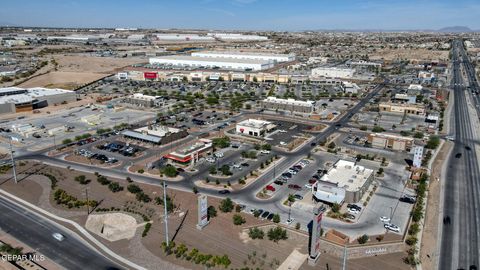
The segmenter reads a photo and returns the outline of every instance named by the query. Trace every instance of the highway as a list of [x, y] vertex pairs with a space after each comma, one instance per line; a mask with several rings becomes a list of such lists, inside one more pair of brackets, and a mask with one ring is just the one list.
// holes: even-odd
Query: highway
[[[445, 270], [458, 269], [478, 269], [471, 266], [479, 267], [480, 214], [478, 210], [480, 206], [480, 172], [477, 154], [475, 148], [478, 130], [474, 130], [472, 118], [478, 118], [478, 114], [469, 114], [467, 98], [468, 92], [464, 86], [460, 67], [465, 64], [464, 61], [468, 61], [461, 41], [455, 40], [453, 44], [453, 54], [452, 58], [453, 66], [453, 76], [452, 81], [454, 93], [454, 129], [455, 141], [453, 150], [447, 164], [448, 168], [445, 178], [443, 220], [440, 224], [442, 232], [440, 257], [439, 262], [439, 269]], [[468, 72], [468, 80], [473, 83], [475, 75]]]
[[[70, 270], [77, 269], [81, 270], [86, 269], [123, 269], [111, 261], [101, 254], [92, 249], [77, 238], [54, 223], [45, 218], [12, 203], [0, 195], [0, 229], [4, 231], [47, 257], [62, 267]], [[64, 240], [60, 242], [52, 237], [54, 232], [59, 232], [65, 236]]]

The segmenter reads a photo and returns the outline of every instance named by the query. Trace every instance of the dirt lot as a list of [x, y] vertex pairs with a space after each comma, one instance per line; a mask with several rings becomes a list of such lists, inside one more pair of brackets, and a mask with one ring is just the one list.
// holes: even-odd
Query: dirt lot
[[[57, 187], [80, 200], [85, 200], [87, 188], [89, 199], [101, 202], [94, 212], [99, 214], [117, 212], [127, 213], [136, 218], [139, 224], [145, 219], [152, 220], [152, 226], [146, 237], [141, 236], [144, 227], [138, 228], [135, 236], [129, 240], [124, 239], [114, 242], [98, 237], [96, 238], [119, 254], [150, 269], [181, 269], [171, 263], [191, 269], [204, 269], [205, 266], [177, 257], [173, 254], [166, 256], [161, 247], [165, 235], [163, 219], [163, 206], [155, 204], [155, 200], [147, 203], [137, 202], [134, 195], [127, 191], [127, 180], [107, 178], [125, 187], [123, 191], [114, 193], [97, 181], [97, 177], [92, 173], [82, 173], [66, 169], [56, 168], [31, 161], [18, 166], [20, 183], [16, 185], [12, 182], [10, 172], [0, 176], [0, 184], [1, 188], [58, 215], [69, 218], [83, 225], [86, 221], [86, 207], [69, 209], [54, 202], [50, 192], [51, 182], [48, 177], [39, 174], [53, 175], [57, 181]], [[253, 240], [249, 238], [246, 230], [248, 226], [274, 225], [268, 221], [262, 221], [247, 213], [240, 213], [245, 219], [246, 223], [240, 226], [234, 225], [232, 221], [235, 210], [231, 213], [222, 213], [218, 210], [219, 198], [208, 197], [208, 204], [217, 208], [217, 216], [210, 219], [210, 224], [201, 231], [196, 229], [197, 217], [197, 197], [194, 193], [168, 190], [167, 193], [174, 203], [173, 211], [169, 216], [169, 239], [178, 245], [185, 244], [190, 253], [195, 247], [202, 254], [206, 254], [222, 256], [226, 254], [232, 262], [228, 269], [245, 267], [265, 269], [275, 269], [296, 249], [303, 254], [307, 253], [308, 238], [305, 234], [294, 231], [288, 231], [288, 240], [275, 243], [267, 239], [266, 234], [263, 240]], [[350, 269], [374, 269], [369, 266], [380, 265], [393, 269], [407, 269], [400, 260], [405, 255], [401, 254], [396, 257], [392, 255], [349, 261], [349, 265], [359, 267]], [[164, 193], [160, 187], [137, 184], [152, 199]], [[317, 269], [325, 269], [325, 262], [330, 262], [330, 266], [338, 266], [341, 259], [322, 254], [322, 262]], [[92, 181], [85, 185], [75, 182], [74, 177], [84, 175]], [[305, 263], [300, 269], [309, 269]], [[268, 228], [264, 228], [265, 234]]]
[[374, 53], [370, 54], [369, 56], [371, 60], [383, 59], [387, 60], [402, 59], [406, 59], [429, 60], [448, 60], [449, 51], [434, 51], [426, 49], [405, 49], [400, 49], [395, 50], [391, 49], [379, 49]]
[[54, 58], [58, 64], [57, 70], [31, 79], [19, 85], [21, 87], [43, 87], [56, 88], [73, 89], [83, 84], [91, 82], [118, 71], [118, 69], [135, 63], [146, 61], [138, 58], [123, 58], [101, 57], [96, 57], [85, 55], [65, 55], [59, 56], [55, 55]]

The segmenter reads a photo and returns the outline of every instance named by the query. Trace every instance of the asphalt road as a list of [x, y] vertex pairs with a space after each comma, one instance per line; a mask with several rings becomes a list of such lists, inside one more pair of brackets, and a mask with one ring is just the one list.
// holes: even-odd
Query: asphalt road
[[[448, 162], [445, 187], [444, 211], [442, 230], [441, 249], [439, 263], [439, 269], [445, 270], [458, 269], [472, 269], [472, 265], [479, 267], [480, 214], [478, 210], [480, 206], [480, 172], [478, 160], [475, 149], [476, 139], [474, 135], [477, 131], [472, 128], [471, 117], [478, 117], [478, 115], [470, 115], [467, 103], [467, 92], [463, 83], [460, 67], [466, 59], [465, 53], [461, 41], [456, 40], [453, 47], [453, 69], [454, 111], [455, 142], [452, 154]], [[471, 73], [468, 80], [472, 81]]]
[[[12, 203], [0, 195], [0, 229], [36, 250], [66, 269], [72, 270], [77, 269], [81, 270], [88, 269], [123, 269], [120, 267], [83, 243], [77, 238], [45, 218]], [[52, 236], [57, 231], [65, 236], [64, 241], [57, 241]]]

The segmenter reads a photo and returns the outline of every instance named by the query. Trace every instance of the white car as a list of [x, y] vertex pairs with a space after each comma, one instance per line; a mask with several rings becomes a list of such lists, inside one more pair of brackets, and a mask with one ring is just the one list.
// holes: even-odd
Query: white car
[[215, 161], [215, 159], [210, 157], [206, 159], [207, 162], [214, 163]]
[[286, 224], [289, 225], [293, 223], [295, 219], [294, 218], [290, 218], [286, 220]]
[[358, 214], [361, 212], [359, 210], [352, 208], [348, 208], [347, 211], [352, 214]]
[[312, 184], [306, 184], [305, 187], [307, 189], [312, 189]]
[[287, 143], [282, 141], [280, 141], [280, 145], [284, 145], [283, 146], [287, 145]]
[[266, 150], [261, 150], [260, 153], [263, 154], [270, 154], [270, 151]]
[[381, 216], [380, 218], [380, 222], [381, 221], [384, 223], [389, 223], [391, 219], [390, 218], [385, 216]]
[[61, 242], [62, 241], [65, 239], [65, 236], [61, 235], [63, 234], [58, 233], [54, 233], [52, 234], [53, 238], [54, 238], [59, 241]]
[[384, 227], [388, 230], [395, 232], [400, 233], [400, 228], [396, 225], [390, 223], [386, 223], [385, 225], [384, 223]]
[[222, 152], [218, 152], [214, 154], [215, 157], [220, 158], [224, 157], [224, 154]]

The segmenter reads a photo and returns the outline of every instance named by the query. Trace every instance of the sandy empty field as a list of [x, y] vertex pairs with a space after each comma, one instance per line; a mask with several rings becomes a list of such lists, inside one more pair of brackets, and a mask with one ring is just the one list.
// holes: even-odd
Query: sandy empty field
[[374, 60], [377, 59], [393, 60], [394, 59], [408, 59], [429, 60], [448, 60], [449, 51], [436, 51], [425, 49], [399, 49], [395, 50], [391, 49], [377, 49], [377, 51], [369, 55], [370, 59]]
[[96, 80], [111, 74], [115, 73], [124, 67], [136, 63], [145, 62], [145, 59], [142, 60], [138, 58], [118, 58], [96, 57], [85, 55], [80, 55], [70, 56], [56, 56], [54, 57], [58, 64], [58, 71], [54, 71], [31, 79], [19, 85], [21, 87], [43, 87], [54, 88], [73, 89], [79, 86]]
[[55, 59], [58, 63], [58, 71], [75, 72], [100, 73], [105, 74], [109, 74], [115, 72], [119, 68], [123, 67], [137, 63], [147, 62], [147, 59], [135, 58], [124, 58], [102, 57], [96, 57], [85, 55], [67, 55], [63, 56], [55, 56]]
[[19, 87], [45, 87], [52, 88], [73, 89], [78, 86], [102, 78], [108, 74], [95, 73], [83, 72], [51, 72], [46, 74], [33, 78], [19, 85]]

